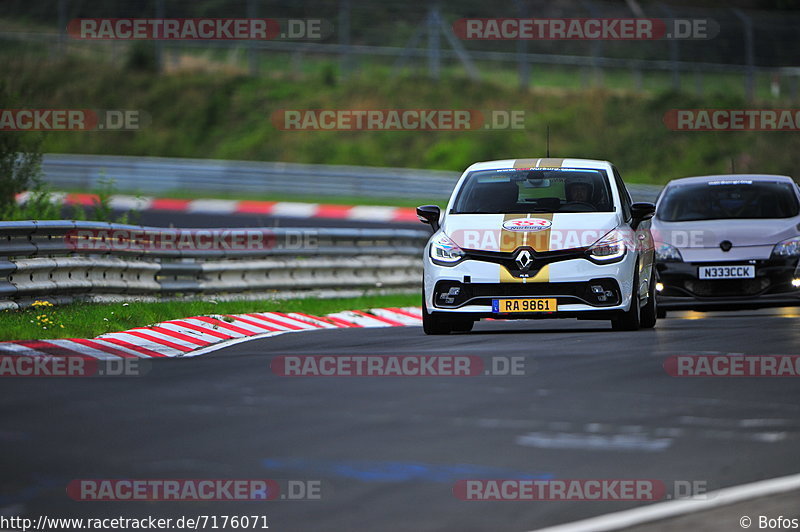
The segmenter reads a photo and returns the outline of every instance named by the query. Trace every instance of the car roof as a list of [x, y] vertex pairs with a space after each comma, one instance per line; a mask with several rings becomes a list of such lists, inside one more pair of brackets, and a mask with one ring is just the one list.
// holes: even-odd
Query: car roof
[[719, 175], [715, 175], [688, 177], [670, 180], [666, 186], [679, 186], [693, 184], [699, 184], [717, 181], [750, 181], [773, 182], [782, 182], [795, 183], [791, 177], [780, 175], [758, 174], [723, 174]]
[[524, 168], [534, 168], [538, 167], [547, 168], [575, 168], [598, 169], [605, 170], [611, 168], [611, 162], [600, 160], [569, 158], [521, 158], [519, 159], [509, 159], [478, 162], [473, 164], [467, 168], [467, 172], [482, 170]]

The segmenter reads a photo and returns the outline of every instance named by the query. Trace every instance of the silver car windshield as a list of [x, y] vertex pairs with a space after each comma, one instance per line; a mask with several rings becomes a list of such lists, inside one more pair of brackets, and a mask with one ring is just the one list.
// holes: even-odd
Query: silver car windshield
[[469, 174], [457, 197], [453, 210], [453, 214], [537, 213], [615, 212], [605, 172], [597, 170], [575, 169], [511, 169], [475, 171]]
[[721, 181], [668, 187], [665, 191], [656, 214], [657, 219], [669, 222], [723, 219], [748, 219], [787, 218], [797, 216], [799, 207], [793, 185], [789, 183], [758, 181], [738, 181], [734, 183]]

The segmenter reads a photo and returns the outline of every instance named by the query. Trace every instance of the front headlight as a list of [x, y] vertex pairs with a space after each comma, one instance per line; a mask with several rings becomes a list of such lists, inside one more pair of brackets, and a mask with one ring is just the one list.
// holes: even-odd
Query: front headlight
[[682, 262], [683, 260], [681, 255], [678, 249], [670, 244], [661, 243], [656, 246], [655, 253], [656, 262]]
[[444, 233], [440, 232], [437, 236], [436, 234], [431, 241], [430, 252], [430, 258], [435, 264], [447, 266], [453, 265], [460, 261], [466, 255], [457, 244]]
[[791, 257], [796, 257], [800, 256], [800, 237], [793, 237], [777, 244], [772, 251], [772, 256]]
[[617, 230], [612, 230], [589, 248], [588, 253], [591, 258], [597, 262], [607, 263], [616, 262], [623, 258], [627, 250], [626, 239], [623, 233]]

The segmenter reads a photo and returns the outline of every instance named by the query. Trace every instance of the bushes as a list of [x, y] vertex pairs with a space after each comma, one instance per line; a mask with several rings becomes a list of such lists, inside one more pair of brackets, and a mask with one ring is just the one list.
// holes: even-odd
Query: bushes
[[[152, 116], [152, 122], [139, 131], [111, 132], [49, 133], [41, 148], [46, 152], [232, 159], [444, 169], [458, 171], [478, 160], [544, 156], [546, 129], [551, 126], [551, 155], [607, 159], [615, 162], [630, 182], [664, 183], [671, 178], [729, 171], [731, 158], [737, 159], [737, 171], [792, 174], [800, 163], [796, 132], [673, 132], [661, 121], [666, 110], [677, 108], [749, 107], [739, 96], [712, 94], [702, 97], [670, 92], [637, 94], [599, 89], [519, 91], [516, 85], [488, 77], [481, 82], [445, 77], [438, 83], [422, 78], [389, 79], [378, 72], [333, 81], [330, 68], [294, 80], [283, 71], [264, 71], [263, 77], [207, 72], [164, 74], [118, 69], [73, 58], [38, 70], [25, 63], [10, 61], [7, 77], [41, 106], [141, 110]], [[524, 130], [477, 131], [280, 131], [269, 120], [273, 113], [282, 109], [405, 109], [430, 109], [523, 110], [526, 116]], [[770, 101], [756, 104], [761, 107], [791, 107], [786, 103]]]
[[[41, 190], [41, 173], [40, 169], [41, 159], [40, 145], [42, 140], [40, 136], [26, 132], [10, 131], [0, 131], [0, 217], [5, 218], [7, 212], [13, 211], [16, 207], [16, 194], [35, 187]], [[0, 79], [0, 109], [15, 109], [20, 107], [19, 97], [12, 93], [5, 82]]]

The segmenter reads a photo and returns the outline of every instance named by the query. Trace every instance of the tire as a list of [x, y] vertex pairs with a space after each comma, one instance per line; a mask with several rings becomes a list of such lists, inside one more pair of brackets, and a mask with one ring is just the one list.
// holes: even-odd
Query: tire
[[475, 322], [471, 319], [460, 319], [453, 322], [451, 327], [453, 332], [462, 332], [466, 333], [472, 330]]
[[641, 328], [648, 329], [655, 327], [658, 317], [658, 307], [655, 288], [656, 284], [655, 274], [655, 270], [652, 271], [650, 285], [648, 291], [648, 300], [645, 306], [641, 309], [640, 320], [640, 324]]
[[423, 330], [426, 335], [448, 335], [452, 330], [452, 325], [451, 321], [437, 316], [433, 314], [428, 313], [426, 305], [424, 289], [423, 287], [422, 298], [422, 314]]
[[635, 331], [640, 329], [641, 325], [641, 308], [638, 296], [639, 277], [638, 272], [638, 266], [637, 264], [633, 282], [633, 292], [629, 311], [621, 311], [619, 316], [611, 320], [612, 330], [629, 331]]

